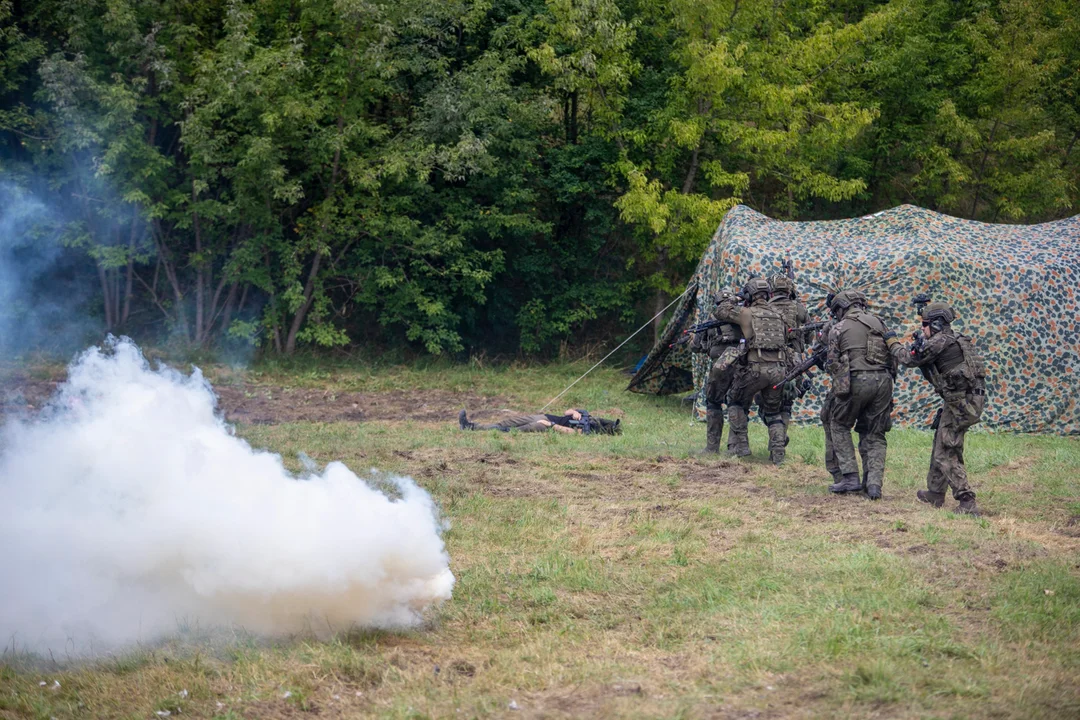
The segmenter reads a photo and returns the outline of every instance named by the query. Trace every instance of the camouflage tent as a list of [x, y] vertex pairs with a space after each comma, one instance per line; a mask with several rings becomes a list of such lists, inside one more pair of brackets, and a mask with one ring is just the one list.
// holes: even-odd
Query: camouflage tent
[[[826, 318], [825, 299], [827, 292], [855, 288], [869, 296], [872, 310], [899, 334], [909, 336], [920, 324], [910, 300], [920, 292], [951, 303], [959, 314], [953, 328], [972, 337], [985, 354], [988, 367], [986, 429], [1067, 434], [1080, 433], [1080, 321], [1077, 308], [1080, 279], [1080, 217], [1035, 225], [1000, 225], [966, 221], [907, 205], [865, 217], [838, 221], [788, 222], [773, 220], [741, 205], [731, 210], [718, 228], [693, 277], [691, 288], [676, 307], [674, 317], [629, 386], [631, 391], [663, 394], [690, 391], [702, 387], [708, 366], [705, 359], [669, 345], [692, 323], [706, 321], [713, 294], [723, 285], [741, 286], [751, 273], [770, 275], [781, 270], [781, 261], [789, 256], [794, 264], [798, 291], [814, 320]], [[939, 402], [919, 372], [903, 371], [897, 383], [895, 420], [897, 425], [927, 426]], [[816, 421], [825, 389], [821, 380], [796, 408], [796, 422]]]

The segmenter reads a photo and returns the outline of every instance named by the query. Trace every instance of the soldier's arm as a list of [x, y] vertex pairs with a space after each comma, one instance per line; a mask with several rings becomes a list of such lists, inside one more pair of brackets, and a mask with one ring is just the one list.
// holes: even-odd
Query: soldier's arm
[[735, 323], [740, 323], [741, 312], [745, 309], [738, 305], [734, 298], [727, 298], [718, 303], [713, 311], [713, 315], [715, 319], [722, 322]]
[[903, 348], [903, 360], [891, 346], [890, 349], [898, 362], [908, 366], [922, 368], [933, 363], [948, 344], [948, 338], [940, 333], [926, 339], [921, 353], [915, 354], [908, 348]]
[[829, 337], [831, 330], [834, 325], [834, 321], [828, 321], [826, 325], [819, 330], [813, 340], [813, 344], [811, 348], [811, 352], [816, 354], [822, 350], [827, 348]]
[[708, 337], [714, 332], [710, 330], [706, 332], [693, 334], [690, 343], [690, 350], [694, 353], [703, 353], [708, 351]]

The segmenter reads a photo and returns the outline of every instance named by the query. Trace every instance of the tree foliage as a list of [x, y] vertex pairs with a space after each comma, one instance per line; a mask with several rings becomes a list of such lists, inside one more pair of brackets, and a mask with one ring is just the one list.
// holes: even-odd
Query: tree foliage
[[407, 343], [432, 354], [473, 350], [549, 352], [599, 332], [601, 338], [640, 322], [678, 291], [724, 213], [739, 201], [782, 219], [810, 219], [867, 213], [907, 201], [976, 220], [1034, 223], [1074, 212], [1080, 164], [1080, 20], [1067, 0], [553, 0], [192, 0], [0, 0], [0, 173], [58, 207], [56, 237], [96, 295], [100, 328], [201, 346], [241, 342], [288, 355], [301, 346]]

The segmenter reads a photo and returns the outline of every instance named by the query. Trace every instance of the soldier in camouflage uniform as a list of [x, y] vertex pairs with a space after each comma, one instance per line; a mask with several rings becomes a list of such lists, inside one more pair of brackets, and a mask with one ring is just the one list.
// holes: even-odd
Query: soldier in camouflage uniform
[[[770, 303], [780, 314], [789, 328], [801, 328], [807, 324], [809, 316], [805, 304], [798, 301], [794, 282], [786, 274], [775, 274], [769, 279], [772, 295]], [[805, 330], [788, 333], [789, 364], [794, 365], [805, 350], [808, 338]], [[798, 389], [793, 381], [785, 385], [781, 415], [786, 425], [790, 425], [794, 402], [798, 395]]]
[[832, 385], [829, 424], [833, 449], [842, 478], [828, 488], [835, 493], [857, 492], [863, 489], [851, 432], [853, 426], [860, 436], [859, 449], [863, 461], [866, 493], [872, 501], [881, 498], [887, 444], [886, 433], [890, 427], [895, 366], [885, 337], [891, 334], [880, 319], [867, 311], [865, 295], [857, 291], [842, 291], [833, 297], [831, 309], [836, 320], [829, 332], [826, 370], [830, 373]]
[[[723, 405], [735, 373], [739, 342], [743, 335], [738, 326], [731, 323], [724, 323], [719, 326], [695, 335], [691, 344], [691, 351], [697, 353], [706, 353], [713, 362], [704, 390], [707, 424], [707, 439], [703, 454], [718, 454], [724, 425], [724, 414]], [[717, 304], [735, 299], [735, 290], [724, 286], [717, 297]], [[728, 452], [732, 452], [731, 437], [729, 432]], [[714, 311], [712, 319], [718, 320]]]
[[978, 515], [974, 492], [968, 483], [963, 455], [964, 440], [967, 429], [978, 423], [984, 410], [986, 369], [983, 359], [969, 338], [953, 331], [950, 325], [957, 315], [947, 303], [933, 302], [922, 311], [922, 329], [926, 340], [921, 350], [903, 348], [896, 338], [891, 338], [890, 349], [897, 362], [919, 368], [943, 399], [943, 405], [935, 422], [935, 436], [927, 479], [927, 490], [916, 493], [919, 500], [940, 507], [944, 504], [946, 487], [951, 487], [953, 496], [959, 503], [956, 512]]
[[739, 325], [744, 337], [734, 378], [728, 394], [729, 453], [742, 457], [751, 454], [748, 439], [748, 410], [757, 393], [761, 392], [760, 409], [769, 433], [770, 460], [777, 465], [783, 462], [787, 440], [786, 429], [782, 416], [783, 387], [776, 387], [784, 378], [789, 361], [786, 340], [789, 329], [780, 313], [770, 305], [770, 286], [765, 278], [754, 278], [747, 283], [746, 294], [750, 299], [749, 307], [740, 307], [731, 299], [719, 303], [714, 313], [717, 319]]

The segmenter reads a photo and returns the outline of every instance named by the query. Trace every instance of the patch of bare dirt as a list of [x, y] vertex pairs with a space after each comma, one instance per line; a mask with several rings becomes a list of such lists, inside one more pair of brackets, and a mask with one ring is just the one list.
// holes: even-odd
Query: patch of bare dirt
[[257, 385], [227, 385], [214, 388], [219, 398], [219, 405], [230, 422], [258, 424], [311, 421], [320, 422], [383, 420], [455, 421], [461, 408], [482, 408], [469, 416], [480, 418], [490, 417], [511, 402], [503, 397], [458, 393], [442, 390], [424, 390], [376, 392], [345, 392], [304, 388], [287, 388]]
[[724, 460], [717, 462], [706, 462], [700, 463], [692, 462], [684, 463], [681, 469], [681, 477], [688, 482], [719, 484], [723, 484], [743, 482], [753, 471], [749, 465], [735, 461]]
[[[382, 420], [406, 420], [455, 422], [459, 411], [466, 407], [470, 409], [470, 418], [487, 419], [496, 416], [512, 402], [504, 397], [451, 392], [444, 390], [400, 390], [384, 392], [353, 392], [245, 384], [228, 384], [213, 387], [219, 399], [219, 407], [229, 422], [252, 424], [272, 424], [292, 422], [328, 422]], [[63, 378], [45, 379], [14, 373], [0, 378], [0, 416], [32, 414], [40, 410], [54, 394]]]
[[0, 416], [18, 415], [32, 413], [41, 409], [55, 392], [60, 383], [60, 379], [48, 379], [34, 378], [20, 374], [11, 374], [0, 378]]

